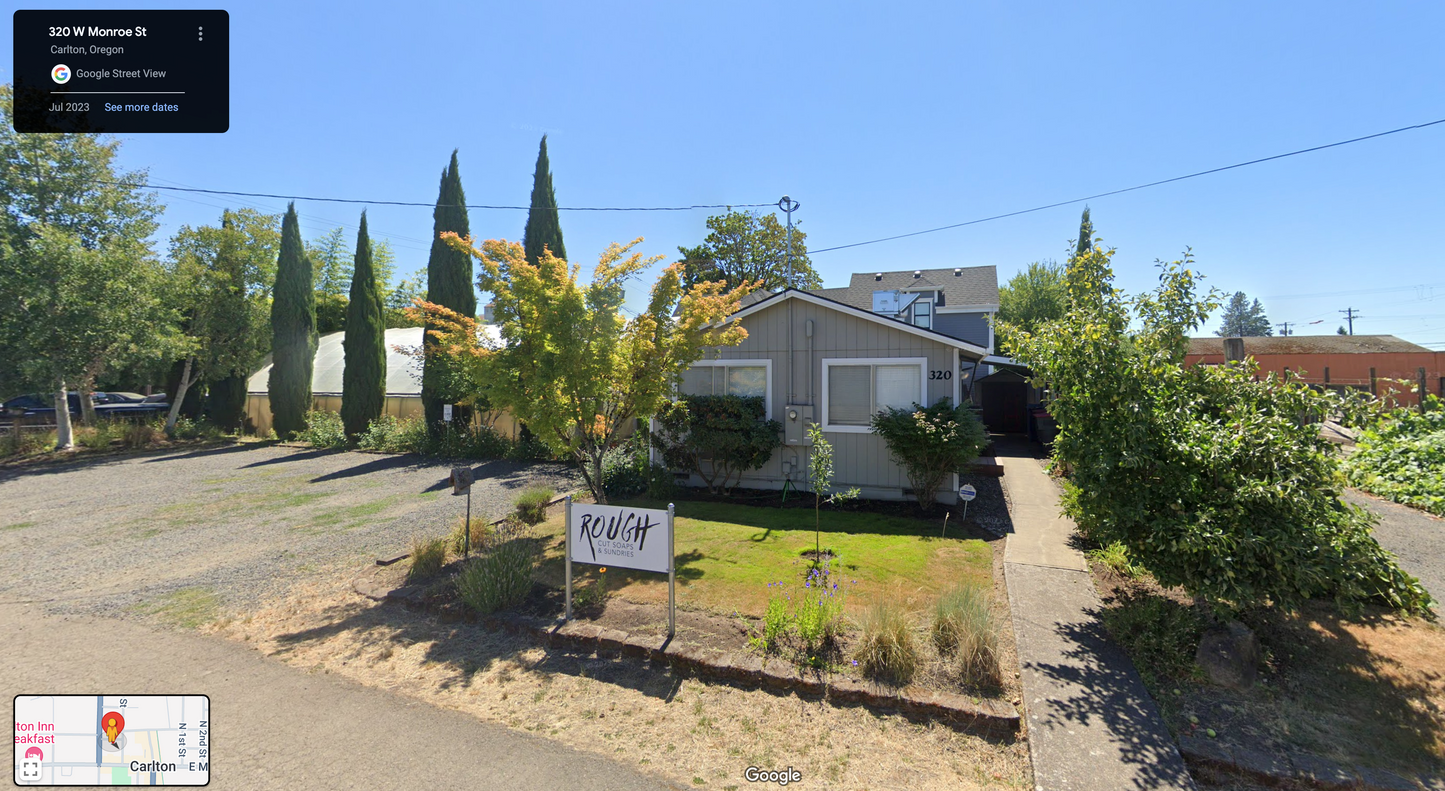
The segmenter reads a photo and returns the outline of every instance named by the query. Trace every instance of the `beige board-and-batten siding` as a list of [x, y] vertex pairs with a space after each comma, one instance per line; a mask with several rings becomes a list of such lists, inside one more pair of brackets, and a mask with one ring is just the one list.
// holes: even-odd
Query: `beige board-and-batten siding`
[[[268, 394], [263, 393], [251, 393], [247, 396], [246, 417], [255, 434], [262, 436], [267, 435], [273, 426]], [[424, 411], [420, 397], [413, 395], [389, 395], [384, 400], [383, 413], [399, 419], [423, 419]], [[473, 425], [480, 425], [484, 422], [502, 435], [515, 439], [520, 427], [510, 414], [502, 412], [484, 414], [474, 414]], [[318, 394], [313, 396], [313, 410], [340, 412], [342, 399], [339, 394]]]
[[[815, 423], [823, 421], [823, 360], [898, 358], [923, 358], [925, 397], [930, 404], [941, 398], [956, 399], [960, 349], [955, 345], [911, 332], [896, 322], [872, 320], [812, 299], [773, 297], [774, 303], [747, 314], [740, 320], [749, 337], [738, 346], [708, 350], [703, 363], [719, 360], [757, 360], [769, 362], [769, 417], [785, 423], [788, 404], [811, 404]], [[830, 431], [825, 427], [825, 437], [834, 449], [834, 488], [859, 487], [863, 497], [875, 499], [912, 499], [905, 471], [893, 460], [883, 439], [870, 431]], [[794, 487], [807, 489], [807, 445], [783, 445], [761, 469], [743, 474], [741, 487], [779, 490], [790, 477]], [[956, 500], [956, 483], [951, 475], [935, 496], [939, 501], [951, 503]], [[948, 378], [929, 379], [929, 371], [950, 371]], [[783, 461], [792, 461], [790, 475], [784, 475]], [[811, 348], [806, 323], [813, 321]], [[701, 486], [703, 482], [694, 475], [690, 483]], [[978, 353], [962, 352], [970, 360]]]

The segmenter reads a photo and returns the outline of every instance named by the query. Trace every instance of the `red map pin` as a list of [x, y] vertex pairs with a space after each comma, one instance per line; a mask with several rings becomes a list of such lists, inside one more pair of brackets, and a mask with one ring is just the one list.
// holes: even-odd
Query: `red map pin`
[[124, 718], [120, 713], [112, 711], [105, 714], [101, 719], [101, 727], [112, 746], [116, 746], [117, 739], [124, 728]]

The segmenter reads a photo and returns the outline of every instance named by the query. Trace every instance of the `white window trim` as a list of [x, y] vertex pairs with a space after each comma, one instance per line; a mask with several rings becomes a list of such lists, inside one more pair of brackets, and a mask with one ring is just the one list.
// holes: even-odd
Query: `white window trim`
[[720, 359], [697, 360], [690, 367], [706, 366], [711, 367], [742, 366], [755, 367], [761, 364], [765, 369], [765, 419], [770, 420], [774, 419], [773, 408], [773, 360], [768, 358], [752, 359], [741, 359], [726, 358]]
[[862, 365], [901, 365], [916, 364], [920, 371], [920, 403], [928, 401], [927, 377], [929, 368], [929, 357], [894, 357], [890, 358], [825, 358], [821, 360], [822, 368], [820, 402], [822, 431], [838, 433], [873, 433], [872, 426], [832, 425], [829, 421], [829, 370], [831, 366]]

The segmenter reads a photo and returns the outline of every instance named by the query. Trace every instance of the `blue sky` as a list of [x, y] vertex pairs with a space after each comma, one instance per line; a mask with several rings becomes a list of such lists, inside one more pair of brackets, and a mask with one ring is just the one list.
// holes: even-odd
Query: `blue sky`
[[[1445, 50], [1438, 46], [1445, 5], [1430, 3], [808, 3], [575, 3], [552, 0], [542, 3], [262, 3], [231, 4], [231, 131], [220, 135], [126, 135], [123, 165], [149, 168], [156, 183], [245, 191], [432, 202], [449, 152], [457, 147], [469, 203], [526, 205], [539, 136], [546, 131], [558, 198], [563, 206], [666, 206], [705, 203], [773, 203], [786, 192], [803, 204], [795, 216], [815, 250], [974, 219], [1445, 117]], [[1117, 250], [1118, 283], [1133, 292], [1153, 285], [1155, 258], [1173, 259], [1190, 246], [1209, 285], [1262, 298], [1271, 320], [1298, 322], [1301, 335], [1335, 331], [1345, 307], [1357, 308], [1356, 333], [1390, 333], [1445, 349], [1445, 270], [1439, 233], [1445, 213], [1445, 125], [1091, 202], [1096, 231]], [[1082, 206], [1068, 206], [960, 229], [815, 256], [826, 285], [843, 285], [852, 271], [992, 264], [1003, 281], [1033, 259], [1063, 259]], [[646, 236], [641, 251], [671, 255], [704, 237], [707, 211], [679, 213], [563, 213], [567, 249], [587, 270], [607, 243]], [[377, 206], [368, 211], [373, 234], [393, 241], [402, 275], [425, 264], [431, 209]], [[164, 230], [216, 220], [222, 205], [283, 209], [282, 201], [245, 201], [167, 194]], [[361, 207], [301, 202], [304, 233], [312, 238], [339, 224], [353, 230]], [[521, 239], [523, 211], [473, 211], [476, 235]], [[11, 81], [10, 34], [0, 41], [0, 80]], [[26, 7], [134, 7], [91, 0], [81, 4], [26, 3]], [[628, 289], [633, 308], [643, 301], [651, 276]]]

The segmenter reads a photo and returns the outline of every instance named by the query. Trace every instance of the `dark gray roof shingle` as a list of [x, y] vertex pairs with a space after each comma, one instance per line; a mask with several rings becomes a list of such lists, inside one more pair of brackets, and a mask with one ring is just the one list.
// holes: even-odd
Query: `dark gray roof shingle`
[[813, 289], [812, 293], [866, 310], [873, 310], [873, 291], [898, 291], [937, 290], [943, 292], [945, 306], [953, 307], [972, 306], [988, 306], [991, 310], [998, 305], [999, 299], [996, 269], [992, 266], [930, 269], [914, 270], [874, 273], [853, 273], [847, 288]]

